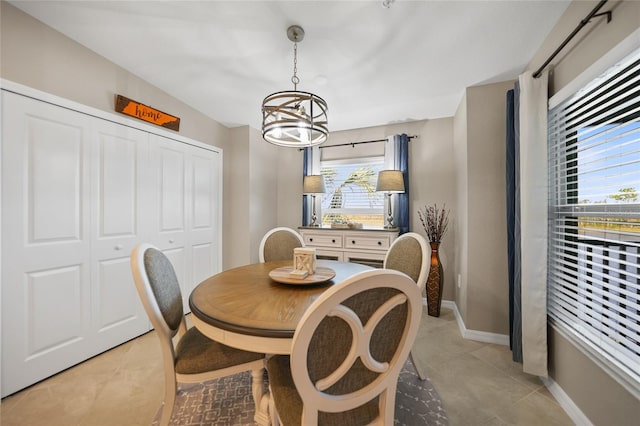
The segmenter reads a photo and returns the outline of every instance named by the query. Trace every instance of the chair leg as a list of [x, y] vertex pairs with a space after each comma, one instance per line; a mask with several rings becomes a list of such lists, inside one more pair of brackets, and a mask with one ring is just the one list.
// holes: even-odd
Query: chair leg
[[259, 369], [251, 370], [252, 380], [252, 391], [255, 409], [254, 420], [258, 425], [268, 425], [272, 422], [270, 422], [268, 394], [265, 394], [263, 389], [264, 379], [264, 367]]
[[275, 402], [273, 396], [273, 392], [272, 394], [271, 389], [269, 386], [269, 411], [271, 426], [280, 426], [280, 420], [275, 406]]
[[161, 414], [159, 424], [161, 426], [165, 426], [169, 425], [175, 401], [177, 390], [177, 384], [175, 376], [172, 371], [172, 377], [165, 376], [165, 395]]
[[409, 358], [410, 356], [411, 361], [414, 366], [419, 377], [423, 381], [427, 379], [427, 377], [426, 375], [421, 369], [415, 360], [415, 358], [413, 354], [413, 350], [411, 350], [410, 353]]

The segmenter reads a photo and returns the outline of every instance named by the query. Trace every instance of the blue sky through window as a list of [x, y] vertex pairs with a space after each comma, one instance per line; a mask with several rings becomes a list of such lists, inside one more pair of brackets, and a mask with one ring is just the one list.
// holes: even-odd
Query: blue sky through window
[[634, 121], [627, 123], [587, 127], [579, 129], [577, 133], [578, 141], [577, 163], [578, 199], [580, 204], [596, 204], [605, 203], [610, 204], [630, 202], [613, 197], [623, 188], [633, 188], [638, 196], [640, 189], [640, 123]]

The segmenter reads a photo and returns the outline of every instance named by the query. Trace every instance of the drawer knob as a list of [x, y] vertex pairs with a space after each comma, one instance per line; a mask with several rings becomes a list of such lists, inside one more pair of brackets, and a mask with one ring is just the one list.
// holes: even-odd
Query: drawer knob
[[335, 243], [337, 241], [334, 239], [332, 239], [332, 243]]
[[379, 241], [376, 243], [380, 246], [383, 244], [381, 243], [383, 242]]
[[118, 251], [123, 249], [124, 248], [123, 245], [119, 244], [115, 245], [114, 249]]
[[313, 242], [313, 238], [309, 238], [309, 241], [312, 242]]
[[355, 244], [356, 243], [355, 240], [352, 240], [352, 244]]

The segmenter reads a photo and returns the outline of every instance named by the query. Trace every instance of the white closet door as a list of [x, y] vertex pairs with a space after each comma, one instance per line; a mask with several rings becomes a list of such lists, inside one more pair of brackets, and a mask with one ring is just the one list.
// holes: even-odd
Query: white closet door
[[2, 340], [2, 396], [11, 393], [87, 358], [91, 351], [90, 290], [87, 286], [90, 274], [90, 201], [88, 121], [85, 115], [3, 91], [2, 98], [3, 117], [2, 144]]
[[2, 257], [1, 264], [2, 310], [2, 393], [3, 397], [63, 370], [149, 330], [150, 324], [135, 289], [129, 264], [130, 252], [137, 243], [150, 242], [165, 252], [173, 264], [181, 284], [185, 311], [189, 311], [188, 298], [195, 284], [220, 270], [221, 153], [158, 135], [83, 113], [84, 107], [77, 105], [62, 107], [43, 101], [2, 90]]
[[218, 231], [220, 227], [221, 167], [221, 157], [219, 153], [191, 147], [188, 174], [191, 190], [190, 207], [186, 210], [190, 213], [187, 223], [187, 246], [191, 248], [190, 279], [184, 286], [184, 293], [188, 297], [195, 286], [205, 279], [222, 270], [219, 263], [221, 238]]
[[91, 279], [93, 326], [97, 337], [96, 350], [105, 350], [148, 331], [150, 326], [149, 321], [135, 288], [130, 266], [129, 256], [136, 244], [150, 238], [150, 229], [147, 224], [148, 189], [151, 183], [148, 177], [148, 133], [102, 120], [94, 120], [91, 134], [92, 156], [91, 166], [92, 176], [92, 262]]
[[188, 299], [192, 290], [197, 284], [220, 270], [220, 233], [221, 159], [219, 153], [184, 144], [176, 145], [175, 141], [155, 135], [150, 135], [150, 144], [153, 173], [156, 180], [153, 193], [154, 217], [154, 243], [165, 253], [172, 263], [181, 285], [184, 312], [189, 312]]
[[187, 176], [188, 158], [189, 154], [184, 145], [178, 144], [171, 140], [157, 135], [150, 135], [150, 153], [152, 174], [155, 180], [152, 188], [152, 216], [150, 222], [153, 226], [153, 244], [163, 251], [172, 263], [181, 286], [184, 311], [189, 313], [187, 284], [191, 278], [187, 261], [190, 256], [190, 250], [187, 244], [187, 222], [189, 203], [190, 182]]

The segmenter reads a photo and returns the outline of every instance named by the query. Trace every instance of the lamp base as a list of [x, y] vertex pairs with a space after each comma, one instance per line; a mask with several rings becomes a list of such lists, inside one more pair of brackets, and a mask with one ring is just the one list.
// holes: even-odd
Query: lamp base
[[386, 220], [387, 223], [384, 226], [385, 230], [386, 229], [394, 228], [393, 224], [393, 220], [391, 202], [391, 193], [387, 193], [387, 198], [388, 212]]
[[316, 195], [312, 193], [312, 210], [311, 223], [307, 226], [314, 227], [320, 227], [320, 225], [317, 221], [316, 207], [315, 202]]

